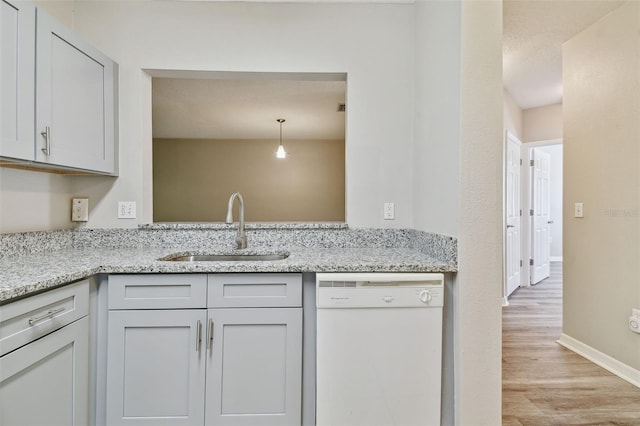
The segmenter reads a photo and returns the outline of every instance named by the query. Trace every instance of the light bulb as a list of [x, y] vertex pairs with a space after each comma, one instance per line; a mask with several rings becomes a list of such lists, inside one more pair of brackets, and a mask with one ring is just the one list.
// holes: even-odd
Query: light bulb
[[286, 158], [287, 154], [283, 146], [284, 145], [279, 145], [278, 149], [276, 153], [276, 157], [280, 159], [282, 159]]

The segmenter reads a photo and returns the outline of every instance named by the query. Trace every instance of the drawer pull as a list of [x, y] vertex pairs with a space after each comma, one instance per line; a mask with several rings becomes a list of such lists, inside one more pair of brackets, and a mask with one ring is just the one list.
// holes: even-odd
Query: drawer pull
[[28, 321], [29, 325], [33, 326], [36, 323], [48, 318], [50, 318], [59, 313], [64, 311], [66, 307], [60, 307], [60, 308], [49, 310], [47, 313], [40, 316], [39, 317], [31, 318]]
[[214, 323], [213, 319], [209, 319], [208, 336], [208, 344], [209, 350], [212, 350], [213, 345], [214, 327]]
[[201, 321], [198, 320], [197, 322], [196, 331], [196, 352], [200, 352], [202, 333], [202, 325]]

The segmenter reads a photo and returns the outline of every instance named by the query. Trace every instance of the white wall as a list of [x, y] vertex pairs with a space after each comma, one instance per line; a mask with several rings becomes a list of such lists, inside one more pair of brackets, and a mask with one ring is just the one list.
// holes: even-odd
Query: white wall
[[70, 220], [71, 210], [71, 177], [54, 174], [6, 168], [0, 168], [0, 233], [24, 232], [70, 228], [72, 224]]
[[551, 225], [551, 242], [550, 255], [553, 260], [561, 260], [562, 256], [562, 237], [563, 215], [563, 148], [562, 144], [544, 146], [537, 148], [551, 155], [550, 156], [550, 216], [553, 221]]
[[[564, 178], [564, 274], [563, 333], [633, 368], [640, 376], [640, 335], [632, 333], [627, 326], [632, 307], [640, 308], [640, 139], [640, 39], [640, 2], [629, 1], [566, 43], [563, 48]], [[576, 201], [584, 203], [584, 219], [573, 218], [573, 205]]]
[[460, 425], [501, 425], [501, 358], [502, 250], [502, 156], [503, 148], [502, 37], [502, 1], [463, 1], [461, 18], [462, 36], [460, 185], [459, 271], [456, 286], [456, 327], [455, 334], [458, 344], [456, 364], [456, 423]]
[[[149, 184], [150, 169], [149, 98], [149, 82], [142, 69], [182, 69], [227, 71], [348, 72], [347, 103], [347, 221], [351, 226], [410, 227], [413, 223], [412, 164], [406, 160], [412, 157], [413, 121], [412, 97], [413, 65], [413, 6], [408, 4], [281, 4], [198, 2], [76, 2], [74, 28], [120, 64], [120, 177], [111, 188], [102, 188], [79, 178], [74, 180], [74, 191], [85, 193], [100, 203], [91, 214], [89, 227], [131, 226], [151, 220]], [[138, 202], [139, 219], [135, 221], [115, 220], [115, 207], [118, 200], [133, 200]], [[385, 201], [396, 202], [396, 221], [382, 221], [382, 208]]]
[[461, 7], [459, 2], [418, 1], [415, 5], [416, 28], [415, 39], [415, 64], [414, 103], [415, 113], [414, 132], [413, 175], [414, 228], [450, 235], [457, 235], [459, 224], [459, 205], [460, 103]]

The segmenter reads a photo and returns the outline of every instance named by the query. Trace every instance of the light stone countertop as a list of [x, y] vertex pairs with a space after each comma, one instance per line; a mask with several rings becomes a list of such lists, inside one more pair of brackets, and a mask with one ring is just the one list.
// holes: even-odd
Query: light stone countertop
[[[175, 253], [208, 254], [222, 253], [222, 251], [195, 249], [189, 247], [157, 248], [87, 248], [69, 248], [44, 252], [0, 258], [0, 304], [97, 274], [106, 273], [183, 273], [320, 272], [457, 272], [457, 264], [433, 258], [416, 249], [406, 248], [297, 248], [290, 250], [280, 250], [253, 248], [242, 252], [272, 253], [286, 251], [289, 255], [288, 259], [274, 261], [184, 262], [158, 261], [159, 258]], [[225, 249], [224, 253], [234, 253]]]

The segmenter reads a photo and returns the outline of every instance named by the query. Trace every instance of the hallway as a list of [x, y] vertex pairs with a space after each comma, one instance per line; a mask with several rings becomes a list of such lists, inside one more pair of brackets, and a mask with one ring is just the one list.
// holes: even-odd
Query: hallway
[[503, 308], [502, 379], [502, 418], [505, 425], [640, 425], [640, 390], [634, 386], [556, 343], [562, 329], [562, 262], [553, 262], [551, 268], [551, 276], [535, 286], [518, 289], [510, 298], [508, 307]]

